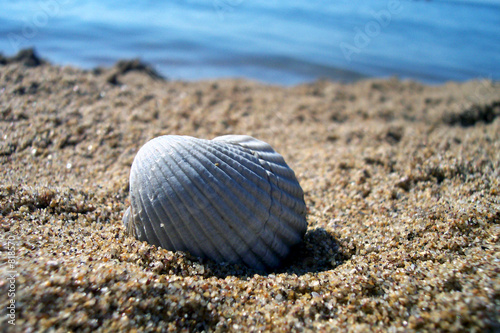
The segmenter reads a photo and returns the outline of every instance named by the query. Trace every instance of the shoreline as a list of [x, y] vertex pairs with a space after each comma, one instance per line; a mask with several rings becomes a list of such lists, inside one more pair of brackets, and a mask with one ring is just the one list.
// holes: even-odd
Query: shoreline
[[[152, 68], [137, 61], [122, 61], [110, 68], [84, 70], [37, 61], [28, 53], [16, 60], [0, 61], [0, 161], [1, 165], [0, 208], [2, 234], [13, 239], [12, 246], [2, 240], [0, 299], [3, 305], [15, 299], [14, 320], [3, 311], [0, 324], [16, 331], [54, 329], [58, 331], [124, 330], [154, 331], [187, 329], [193, 331], [313, 331], [494, 331], [499, 329], [500, 261], [500, 83], [488, 81], [449, 82], [436, 87], [399, 79], [369, 79], [347, 84], [322, 80], [288, 87], [264, 84], [239, 78], [189, 82], [162, 80]], [[128, 178], [130, 166], [138, 149], [151, 138], [164, 134], [178, 134], [210, 139], [225, 134], [247, 134], [269, 143], [293, 169], [306, 195], [308, 230], [303, 241], [279, 269], [264, 273], [236, 265], [220, 265], [180, 252], [165, 251], [126, 235], [121, 219], [128, 204]], [[16, 271], [14, 297], [9, 297], [8, 271]]]

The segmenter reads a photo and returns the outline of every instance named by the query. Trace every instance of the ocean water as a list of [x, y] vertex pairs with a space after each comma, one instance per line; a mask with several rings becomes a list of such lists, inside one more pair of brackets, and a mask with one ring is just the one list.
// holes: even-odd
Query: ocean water
[[315, 0], [170, 0], [113, 1], [107, 0], [1, 0], [0, 15], [0, 52], [10, 56], [22, 48], [35, 47], [39, 54], [53, 63], [76, 65], [85, 68], [110, 65], [123, 58], [139, 58], [152, 65], [163, 75], [172, 79], [192, 80], [227, 77], [245, 77], [265, 82], [290, 85], [322, 78], [344, 81], [350, 81], [365, 77], [383, 77], [396, 76], [428, 83], [440, 83], [450, 80], [462, 81], [477, 78], [500, 79], [500, 1], [486, 0], [435, 0], [427, 1], [393, 0], [339, 0], [335, 1]]

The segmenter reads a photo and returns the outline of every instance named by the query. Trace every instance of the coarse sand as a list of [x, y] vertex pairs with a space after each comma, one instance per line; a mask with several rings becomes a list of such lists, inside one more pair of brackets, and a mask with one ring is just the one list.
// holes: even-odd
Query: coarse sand
[[[168, 81], [139, 61], [122, 61], [111, 68], [85, 70], [52, 65], [39, 59], [31, 50], [25, 50], [13, 58], [0, 57], [0, 214], [1, 226], [0, 328], [11, 332], [128, 331], [144, 332], [183, 331], [255, 332], [259, 331], [446, 332], [498, 332], [500, 328], [500, 84], [486, 80], [430, 86], [396, 79], [372, 79], [349, 84], [321, 81], [289, 87], [274, 86], [241, 79], [229, 79], [194, 82]], [[303, 243], [294, 250], [281, 268], [269, 272], [255, 271], [242, 266], [218, 264], [183, 253], [164, 250], [127, 236], [121, 219], [128, 202], [128, 179], [131, 163], [139, 148], [150, 139], [167, 133], [210, 139], [224, 134], [245, 134], [270, 143], [294, 170], [306, 195], [308, 229]]]

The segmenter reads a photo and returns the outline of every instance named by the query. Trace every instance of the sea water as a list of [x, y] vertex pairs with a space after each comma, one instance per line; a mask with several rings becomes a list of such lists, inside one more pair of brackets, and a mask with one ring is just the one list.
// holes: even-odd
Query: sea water
[[339, 0], [335, 1], [317, 0], [175, 0], [167, 1], [153, 0], [125, 1], [95, 0], [1, 0], [0, 5], [0, 52], [10, 56], [22, 48], [34, 47], [41, 56], [54, 63], [75, 65], [84, 68], [108, 66], [122, 58], [139, 58], [152, 65], [163, 75], [172, 79], [190, 80], [227, 77], [244, 77], [271, 83], [294, 84], [324, 78], [349, 82], [364, 77], [384, 77], [395, 76], [431, 83], [441, 83], [448, 80], [462, 81], [477, 78], [500, 79], [500, 1], [486, 0], [444, 0], [422, 1], [396, 0]]

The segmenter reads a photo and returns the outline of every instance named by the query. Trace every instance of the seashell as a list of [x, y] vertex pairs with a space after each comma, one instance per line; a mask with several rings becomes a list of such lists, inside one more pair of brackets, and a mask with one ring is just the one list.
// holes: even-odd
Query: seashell
[[298, 244], [302, 239], [307, 227], [304, 195], [292, 169], [288, 167], [281, 155], [274, 151], [270, 145], [249, 136], [237, 135], [227, 135], [208, 140], [184, 136], [167, 135], [155, 138], [144, 145], [139, 151], [132, 164], [130, 176], [130, 206], [125, 213], [123, 221], [128, 231], [137, 238], [168, 250], [188, 251], [195, 256], [212, 259], [217, 262], [243, 263], [252, 268], [261, 269], [277, 267], [288, 254], [292, 246]]

